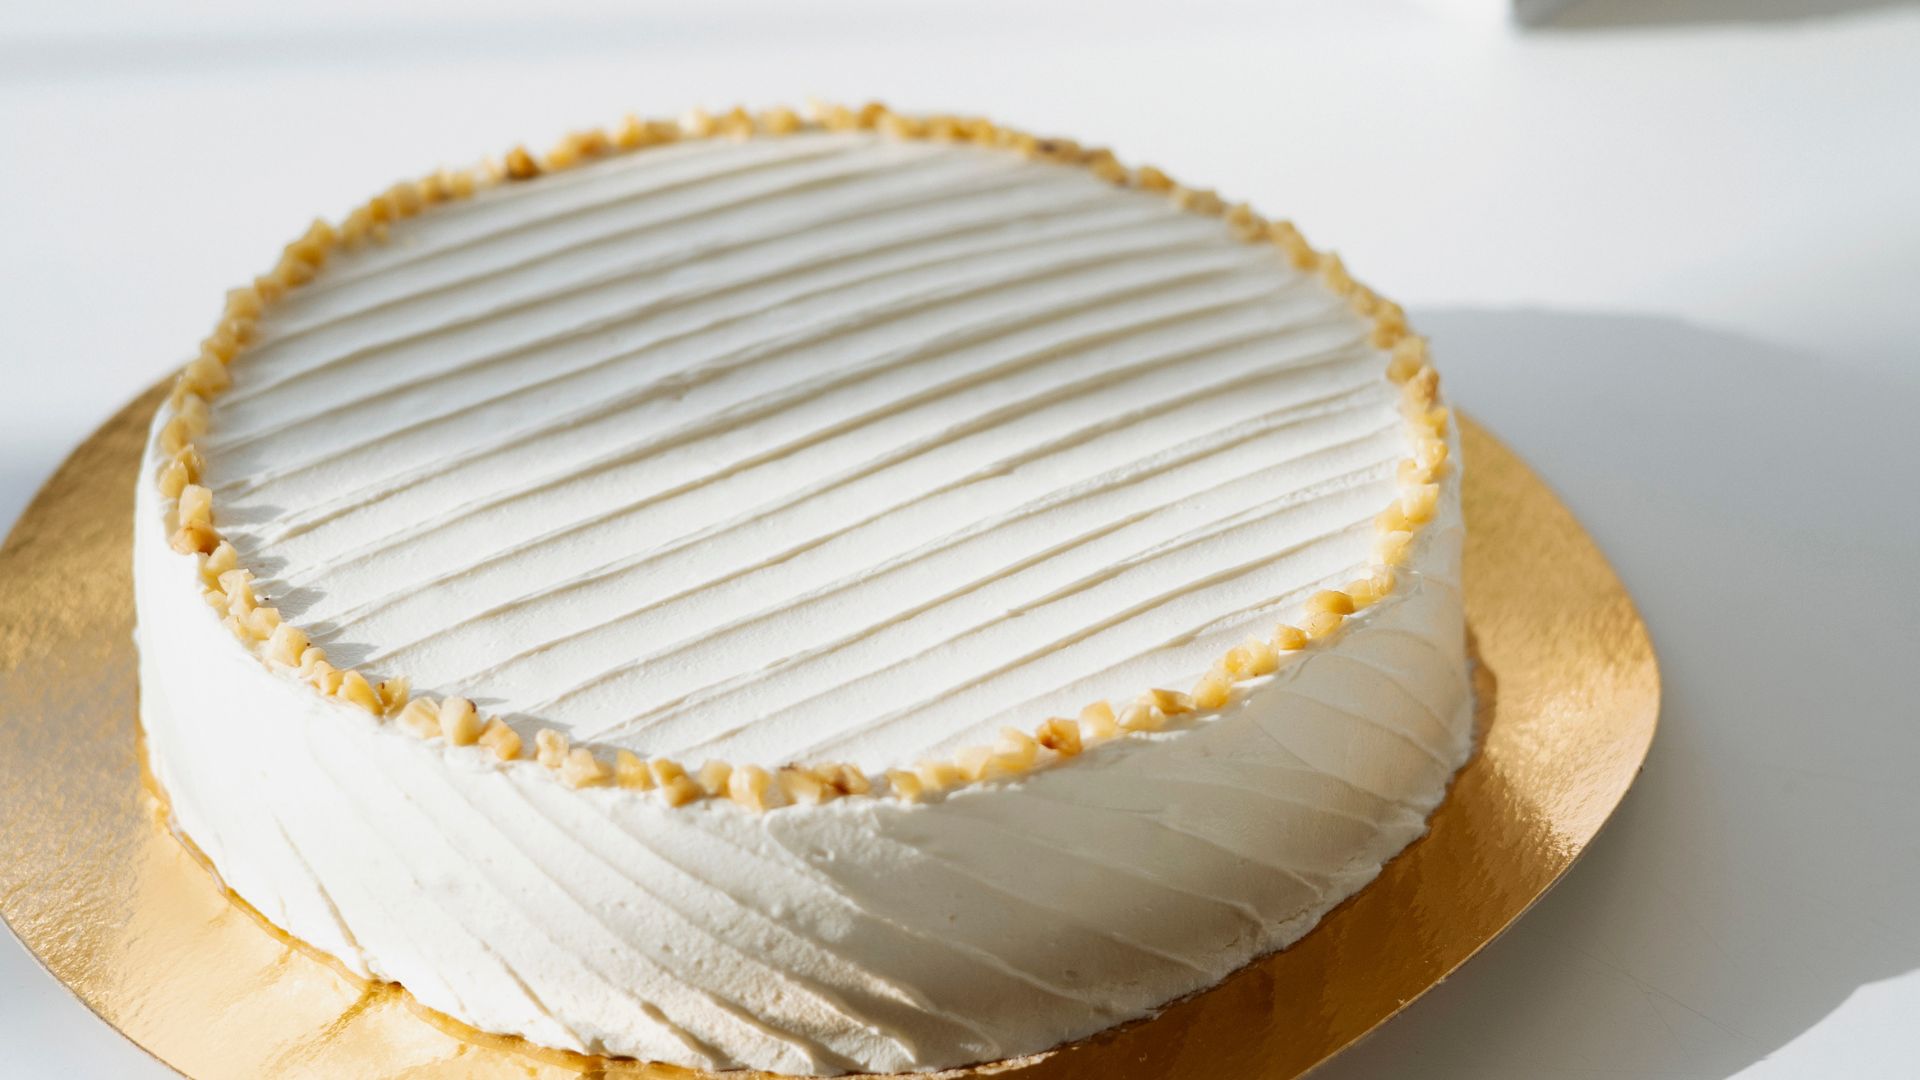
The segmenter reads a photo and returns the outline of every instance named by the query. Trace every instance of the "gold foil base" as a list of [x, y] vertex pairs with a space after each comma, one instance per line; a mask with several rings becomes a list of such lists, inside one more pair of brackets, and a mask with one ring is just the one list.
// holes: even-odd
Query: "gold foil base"
[[[167, 830], [160, 800], [143, 785], [137, 738], [130, 568], [132, 486], [146, 425], [161, 395], [157, 388], [124, 409], [75, 452], [38, 495], [0, 550], [0, 915], [48, 968], [104, 1019], [164, 1062], [193, 1077], [559, 1077], [586, 1074], [688, 1079], [702, 1074], [682, 1068], [582, 1058], [476, 1032], [419, 1006], [398, 986], [365, 984], [276, 932], [231, 898]], [[1467, 601], [1483, 669], [1480, 748], [1432, 819], [1432, 830], [1292, 948], [1261, 960], [1153, 1018], [1039, 1056], [941, 1075], [1055, 1080], [1187, 1077], [1282, 1080], [1304, 1073], [1397, 1012], [1485, 945], [1544, 893], [1589, 843], [1637, 774], [1655, 729], [1660, 682], [1648, 635], [1616, 577], [1575, 520], [1519, 458], [1466, 421]]]

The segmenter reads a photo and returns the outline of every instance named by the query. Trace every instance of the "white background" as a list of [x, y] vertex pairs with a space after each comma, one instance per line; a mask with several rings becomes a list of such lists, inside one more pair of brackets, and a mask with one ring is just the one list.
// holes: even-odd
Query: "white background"
[[[663, 5], [352, 0], [324, 5], [0, 3], [0, 525], [10, 522], [65, 453], [133, 393], [182, 360], [213, 317], [223, 289], [262, 268], [316, 210], [332, 214], [395, 177], [638, 110], [878, 95], [901, 107], [974, 111], [1095, 141], [1302, 222], [1310, 238], [1337, 246], [1365, 280], [1408, 302], [1435, 341], [1454, 397], [1534, 462], [1596, 534], [1641, 603], [1663, 661], [1667, 703], [1649, 767], [1617, 817], [1566, 881], [1504, 939], [1321, 1076], [1483, 1078], [1911, 1077], [1920, 1074], [1920, 599], [1920, 10], [1912, 1], [1585, 0], [1531, 31], [1507, 26], [1496, 0], [1352, 0], [1314, 5], [1114, 2], [1075, 8], [996, 0], [911, 5], [870, 0]], [[146, 1077], [165, 1073], [92, 1017], [0, 934], [0, 1071], [10, 1075]]]

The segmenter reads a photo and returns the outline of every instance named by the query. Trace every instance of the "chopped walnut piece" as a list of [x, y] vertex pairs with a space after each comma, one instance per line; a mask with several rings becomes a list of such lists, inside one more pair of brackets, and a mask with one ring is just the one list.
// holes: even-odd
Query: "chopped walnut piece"
[[613, 140], [616, 146], [625, 150], [632, 150], [642, 148], [650, 143], [650, 129], [647, 123], [634, 114], [628, 114], [621, 119], [614, 129]]
[[640, 790], [649, 790], [655, 786], [653, 775], [641, 758], [633, 752], [626, 750], [616, 751], [614, 771], [616, 783], [622, 787]]
[[1043, 160], [1061, 164], [1078, 164], [1084, 156], [1081, 146], [1074, 140], [1058, 137], [1050, 137], [1037, 140], [1033, 150], [1034, 155]]
[[1321, 257], [1320, 268], [1322, 278], [1328, 287], [1337, 294], [1344, 296], [1351, 294], [1357, 284], [1345, 267], [1343, 262], [1337, 254], [1330, 252]]
[[960, 774], [966, 781], [977, 782], [988, 778], [991, 771], [995, 754], [993, 748], [988, 746], [973, 746], [960, 750], [955, 756], [954, 763]]
[[188, 482], [197, 482], [204, 471], [205, 463], [195, 446], [190, 443], [171, 453], [171, 462], [179, 464], [186, 470]]
[[[242, 343], [240, 328], [247, 324], [238, 320], [226, 320], [219, 324], [214, 332], [200, 342], [200, 355], [224, 364], [231, 362]], [[257, 280], [255, 288], [261, 291], [272, 291], [277, 295], [284, 294], [291, 285], [277, 272]]]
[[1281, 622], [1276, 629], [1273, 640], [1276, 649], [1284, 651], [1297, 651], [1306, 647], [1309, 639], [1305, 631], [1298, 627]]
[[999, 149], [1015, 153], [1030, 159], [1037, 158], [1039, 151], [1039, 141], [1036, 136], [1018, 129], [1007, 127], [1000, 127], [995, 130], [993, 146]]
[[1214, 191], [1203, 189], [1192, 189], [1176, 186], [1171, 194], [1175, 204], [1184, 210], [1208, 216], [1217, 216], [1225, 211], [1225, 204]]
[[775, 107], [763, 112], [758, 123], [761, 129], [773, 135], [785, 135], [794, 133], [802, 127], [802, 120], [792, 109], [784, 107]]
[[1394, 580], [1391, 570], [1383, 570], [1366, 578], [1358, 579], [1348, 584], [1344, 591], [1353, 598], [1356, 607], [1365, 608], [1377, 603], [1391, 592]]
[[1271, 641], [1250, 634], [1242, 645], [1249, 651], [1251, 662], [1249, 670], [1256, 677], [1271, 674], [1278, 669], [1279, 661], [1277, 650]]
[[1169, 717], [1193, 712], [1195, 707], [1190, 697], [1186, 694], [1176, 691], [1156, 688], [1148, 690], [1140, 699], [1141, 704], [1151, 706]]
[[401, 709], [395, 719], [396, 726], [422, 740], [430, 739], [443, 734], [443, 727], [431, 701], [418, 699], [409, 702]]
[[200, 484], [186, 484], [181, 490], [176, 506], [176, 516], [180, 525], [199, 524], [211, 525], [213, 513], [211, 491]]
[[1389, 533], [1399, 531], [1411, 531], [1414, 527], [1414, 523], [1408, 519], [1402, 508], [1401, 504], [1397, 498], [1393, 503], [1376, 515], [1374, 519], [1375, 531], [1382, 533]]
[[679, 807], [700, 799], [704, 793], [697, 783], [691, 778], [683, 774], [660, 785], [659, 789], [664, 800], [669, 806]]
[[543, 160], [546, 169], [553, 172], [564, 171], [580, 163], [582, 156], [577, 144], [570, 135], [548, 150]]
[[1231, 700], [1231, 681], [1220, 672], [1209, 672], [1196, 683], [1191, 696], [1197, 708], [1205, 710], [1212, 710], [1222, 708]]
[[906, 140], [925, 138], [928, 129], [925, 122], [918, 117], [889, 111], [878, 120], [877, 129], [890, 137]]
[[[262, 275], [255, 278], [251, 285], [254, 292], [259, 296], [263, 303], [269, 303], [284, 295], [285, 289], [283, 284], [270, 275]], [[232, 358], [229, 353], [223, 360]]]
[[1370, 341], [1377, 348], [1390, 348], [1409, 332], [1409, 325], [1403, 308], [1398, 304], [1388, 300], [1376, 298], [1372, 313], [1375, 325]]
[[173, 550], [182, 554], [204, 554], [212, 552], [220, 542], [218, 534], [208, 525], [201, 523], [194, 523], [182, 527], [173, 534], [170, 540], [170, 545]]
[[859, 124], [853, 111], [844, 105], [833, 104], [817, 106], [814, 110], [814, 118], [828, 131], [847, 131], [855, 129]]
[[267, 643], [264, 654], [266, 659], [273, 663], [288, 667], [298, 667], [302, 655], [309, 647], [308, 634], [293, 625], [283, 623], [274, 629]]
[[610, 779], [610, 773], [588, 748], [579, 747], [571, 750], [559, 768], [561, 779], [570, 786], [576, 788], [604, 785]]
[[903, 801], [912, 802], [922, 801], [928, 792], [917, 773], [908, 770], [896, 769], [885, 773], [891, 795]]
[[686, 135], [698, 138], [708, 137], [715, 133], [717, 126], [715, 119], [706, 109], [694, 108], [684, 114], [680, 123], [680, 128]]
[[1379, 601], [1380, 596], [1374, 589], [1372, 582], [1367, 579], [1357, 579], [1344, 586], [1343, 591], [1352, 599], [1356, 610], [1363, 610], [1371, 606]]
[[382, 710], [375, 690], [362, 673], [356, 670], [348, 670], [341, 673], [341, 680], [334, 695], [377, 716], [381, 714]]
[[1286, 254], [1291, 265], [1300, 270], [1311, 271], [1318, 267], [1320, 258], [1293, 223], [1285, 220], [1272, 222], [1268, 229], [1268, 238]]
[[1224, 667], [1227, 675], [1236, 680], [1243, 680], [1265, 676], [1277, 670], [1278, 658], [1274, 647], [1266, 641], [1251, 637], [1241, 645], [1229, 650], [1224, 660]]
[[1126, 707], [1118, 716], [1118, 723], [1121, 728], [1128, 731], [1153, 731], [1164, 727], [1166, 718], [1159, 710], [1146, 704], [1136, 703]]
[[258, 641], [266, 641], [282, 624], [281, 617], [277, 608], [263, 605], [254, 608], [241, 620], [248, 638]]
[[781, 787], [789, 800], [797, 804], [819, 805], [834, 798], [838, 794], [825, 781], [808, 770], [792, 766], [780, 768], [777, 775]]
[[517, 732], [499, 718], [493, 718], [477, 739], [477, 743], [492, 751], [499, 761], [512, 761], [519, 757], [523, 748], [523, 741]]
[[451, 196], [449, 173], [444, 167], [417, 180], [413, 185], [418, 199], [425, 205], [436, 205], [448, 201]]
[[716, 121], [717, 129], [721, 135], [738, 141], [742, 141], [752, 136], [756, 130], [752, 116], [742, 107], [737, 106]]
[[252, 575], [250, 571], [240, 568], [221, 574], [219, 581], [220, 587], [227, 599], [227, 607], [229, 612], [237, 617], [244, 617], [253, 610], [257, 603], [252, 586]]
[[708, 796], [717, 797], [726, 797], [728, 790], [728, 784], [732, 771], [731, 763], [718, 760], [709, 760], [702, 765], [695, 775], [696, 781]]
[[283, 263], [297, 263], [306, 267], [309, 272], [316, 271], [324, 265], [327, 253], [326, 248], [316, 241], [302, 238], [287, 245], [283, 250]]
[[1404, 398], [1424, 406], [1433, 404], [1437, 399], [1439, 384], [1439, 373], [1430, 365], [1423, 365], [1412, 374], [1401, 387]]
[[597, 129], [587, 129], [575, 133], [569, 137], [569, 141], [577, 154], [584, 158], [592, 158], [602, 156], [610, 152], [613, 148], [612, 142], [606, 133]]
[[540, 168], [529, 152], [522, 146], [516, 146], [507, 152], [503, 164], [506, 176], [513, 180], [527, 180], [540, 174]]
[[191, 444], [197, 436], [183, 417], [175, 416], [161, 428], [160, 443], [163, 450], [170, 455], [179, 453]]
[[263, 310], [263, 304], [258, 290], [250, 285], [228, 290], [223, 311], [226, 318], [258, 318]]
[[1402, 530], [1383, 533], [1376, 538], [1374, 551], [1377, 562], [1390, 567], [1403, 565], [1409, 556], [1412, 532]]
[[228, 388], [231, 384], [231, 377], [226, 366], [213, 357], [202, 355], [189, 363], [182, 371], [182, 383], [189, 391], [204, 398], [213, 396]]
[[479, 741], [484, 730], [473, 702], [463, 697], [451, 696], [442, 700], [437, 707], [437, 717], [441, 732], [449, 743], [458, 746], [472, 745]]
[[1304, 630], [1311, 639], [1318, 640], [1329, 636], [1336, 632], [1344, 622], [1345, 616], [1339, 612], [1329, 611], [1318, 611], [1308, 616], [1304, 623]]
[[963, 778], [957, 765], [951, 761], [939, 760], [930, 760], [917, 763], [913, 770], [927, 793], [935, 793], [943, 791], [961, 782]]
[[1002, 760], [1002, 764], [1017, 771], [1023, 771], [1032, 767], [1036, 763], [1039, 746], [1036, 740], [1025, 732], [1011, 726], [1003, 728], [995, 751]]
[[1426, 340], [1414, 334], [1403, 338], [1394, 344], [1387, 376], [1394, 382], [1404, 384], [1427, 364], [1428, 348]]
[[1110, 704], [1105, 701], [1097, 701], [1083, 708], [1078, 716], [1085, 741], [1091, 741], [1112, 738], [1118, 734], [1119, 728], [1115, 713]]
[[376, 688], [379, 700], [384, 709], [389, 712], [407, 705], [410, 695], [410, 681], [405, 677], [396, 677], [381, 681]]
[[1084, 749], [1080, 726], [1076, 721], [1062, 717], [1053, 717], [1042, 723], [1036, 731], [1036, 739], [1040, 745], [1064, 757], [1073, 757]]
[[316, 266], [289, 254], [284, 256], [272, 272], [273, 279], [279, 282], [284, 290], [290, 290], [311, 281], [316, 272]]
[[205, 398], [193, 393], [182, 393], [175, 406], [176, 412], [175, 420], [182, 422], [193, 437], [197, 438], [205, 433], [208, 427], [210, 417], [208, 404]]
[[772, 776], [763, 768], [756, 765], [744, 765], [732, 770], [727, 781], [726, 796], [738, 805], [755, 812], [763, 812], [772, 807]]
[[559, 768], [568, 754], [569, 740], [565, 734], [555, 729], [545, 728], [537, 731], [535, 736], [536, 760], [542, 765], [553, 770]]
[[863, 795], [869, 793], [872, 787], [870, 780], [858, 766], [846, 763], [817, 766], [813, 771], [842, 795]]
[[1409, 416], [1409, 421], [1416, 430], [1435, 437], [1445, 436], [1450, 418], [1450, 410], [1443, 406], [1436, 406], [1430, 408], [1422, 409]]
[[252, 572], [242, 567], [238, 567], [219, 573], [214, 585], [225, 599], [226, 606], [237, 614], [241, 614], [252, 609], [255, 604], [255, 600], [252, 589]]
[[1344, 593], [1336, 590], [1322, 590], [1312, 595], [1306, 603], [1305, 607], [1308, 612], [1315, 613], [1328, 612], [1341, 615], [1352, 614], [1355, 610], [1353, 598]]
[[1437, 484], [1429, 483], [1415, 486], [1403, 491], [1399, 498], [1398, 505], [1403, 517], [1410, 522], [1417, 524], [1430, 521], [1436, 513], [1440, 489]]

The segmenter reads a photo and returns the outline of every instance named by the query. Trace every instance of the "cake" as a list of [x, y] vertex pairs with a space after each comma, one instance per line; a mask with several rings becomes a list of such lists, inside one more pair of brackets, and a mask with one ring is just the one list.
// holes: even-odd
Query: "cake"
[[698, 1067], [806, 1074], [931, 1070], [1030, 1055], [1144, 1016], [1297, 939], [1418, 835], [1471, 746], [1456, 442], [1425, 345], [1403, 315], [1290, 225], [1097, 150], [968, 118], [905, 115], [874, 105], [638, 120], [399, 185], [289, 244], [274, 269], [239, 289], [157, 413], [137, 490], [134, 553], [144, 744], [174, 822], [241, 900], [359, 976], [401, 983], [419, 1002], [474, 1027], [550, 1047]]

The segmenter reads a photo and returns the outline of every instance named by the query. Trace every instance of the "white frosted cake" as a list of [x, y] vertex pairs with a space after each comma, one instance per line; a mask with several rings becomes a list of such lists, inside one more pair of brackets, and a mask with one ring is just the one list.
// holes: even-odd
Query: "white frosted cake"
[[1281, 223], [1094, 150], [967, 119], [904, 116], [876, 107], [643, 121], [397, 187], [290, 245], [275, 270], [241, 289], [157, 416], [138, 494], [135, 547], [142, 718], [152, 770], [180, 827], [238, 896], [300, 940], [466, 1024], [551, 1047], [687, 1065], [803, 1074], [936, 1069], [1032, 1054], [1148, 1014], [1295, 940], [1421, 832], [1471, 743], [1456, 456], [1433, 370], [1402, 314]]

